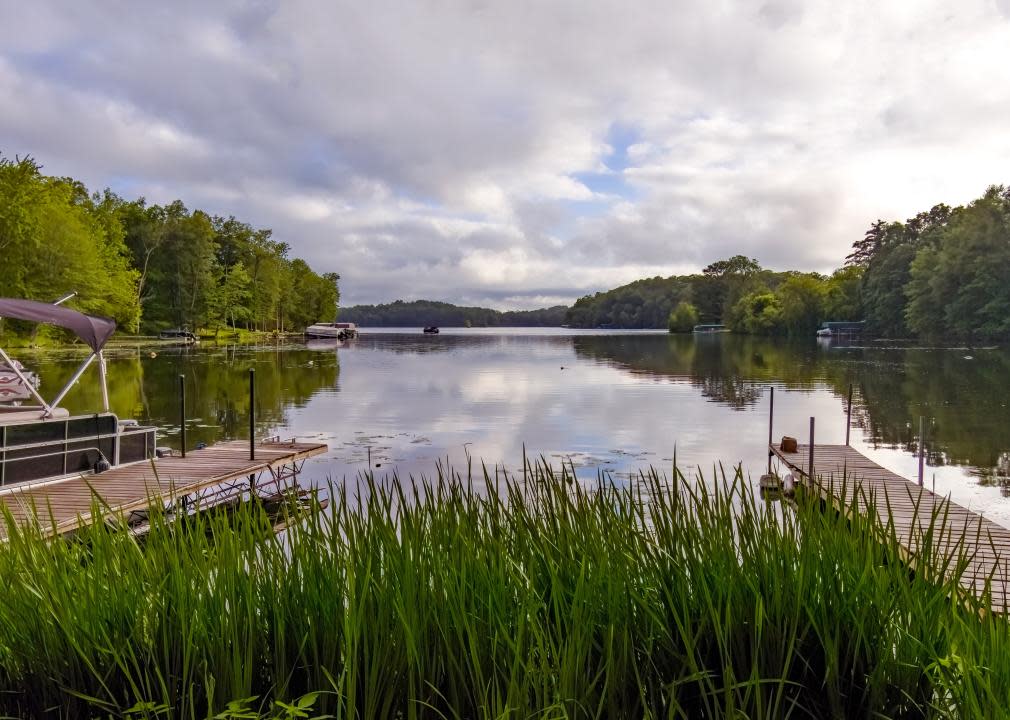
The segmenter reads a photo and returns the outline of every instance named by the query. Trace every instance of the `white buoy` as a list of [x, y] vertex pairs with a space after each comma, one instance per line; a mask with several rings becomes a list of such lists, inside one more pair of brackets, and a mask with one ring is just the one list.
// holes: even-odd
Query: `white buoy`
[[783, 493], [788, 496], [794, 495], [796, 485], [794, 476], [790, 473], [786, 473], [784, 477], [783, 476], [782, 487]]

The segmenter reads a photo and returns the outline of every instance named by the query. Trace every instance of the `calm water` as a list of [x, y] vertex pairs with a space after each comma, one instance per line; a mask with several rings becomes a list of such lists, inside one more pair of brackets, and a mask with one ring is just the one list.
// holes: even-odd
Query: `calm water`
[[[178, 446], [178, 376], [186, 375], [190, 444], [248, 436], [248, 369], [256, 369], [259, 434], [316, 439], [330, 444], [329, 454], [307, 465], [307, 478], [353, 478], [371, 462], [374, 470], [432, 474], [439, 458], [462, 468], [467, 454], [490, 465], [521, 467], [523, 452], [571, 465], [590, 478], [601, 470], [619, 477], [649, 466], [669, 470], [676, 452], [678, 465], [710, 474], [715, 463], [740, 464], [755, 479], [764, 471], [768, 430], [768, 388], [776, 387], [774, 438], [788, 433], [806, 441], [809, 416], [816, 416], [818, 442], [845, 442], [845, 399], [851, 382], [855, 390], [852, 444], [884, 465], [912, 479], [918, 470], [914, 449], [920, 414], [928, 418], [926, 483], [1010, 526], [1010, 408], [1010, 353], [1002, 350], [889, 347], [845, 347], [723, 335], [696, 337], [640, 332], [545, 330], [446, 330], [436, 337], [413, 330], [366, 330], [359, 340], [342, 345], [202, 346], [194, 348], [116, 348], [109, 353], [110, 397], [115, 413], [160, 426], [161, 445]], [[40, 373], [46, 396], [66, 381], [81, 356], [74, 351], [19, 353], [18, 358]], [[91, 370], [64, 403], [72, 411], [92, 411], [100, 405]]]

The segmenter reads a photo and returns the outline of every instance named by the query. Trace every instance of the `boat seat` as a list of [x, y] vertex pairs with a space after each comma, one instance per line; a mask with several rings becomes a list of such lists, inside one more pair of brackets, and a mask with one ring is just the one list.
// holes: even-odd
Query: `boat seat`
[[53, 408], [51, 416], [44, 419], [45, 410], [40, 408], [29, 409], [18, 407], [12, 407], [10, 408], [0, 408], [0, 425], [36, 421], [40, 421], [46, 419], [62, 419], [70, 417], [69, 411], [64, 408]]

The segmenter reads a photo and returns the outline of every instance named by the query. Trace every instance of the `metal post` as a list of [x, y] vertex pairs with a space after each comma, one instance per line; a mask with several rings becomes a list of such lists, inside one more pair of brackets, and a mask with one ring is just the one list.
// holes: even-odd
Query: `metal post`
[[92, 353], [79, 367], [53, 400], [51, 404], [52, 407], [57, 407], [59, 404], [78, 381], [85, 371], [98, 356], [98, 353]]
[[924, 477], [924, 446], [925, 420], [924, 416], [920, 416], [919, 421], [919, 437], [918, 460], [918, 484], [923, 487]]
[[847, 412], [847, 416], [845, 440], [845, 445], [849, 447], [850, 443], [851, 415], [852, 407], [853, 385], [850, 382], [848, 393]]
[[185, 381], [185, 374], [179, 374], [179, 401], [181, 444], [181, 454], [184, 459], [186, 456], [186, 404]]
[[249, 404], [250, 408], [249, 419], [249, 460], [255, 460], [255, 378], [254, 369], [250, 367], [249, 374]]
[[107, 381], [106, 364], [103, 351], [98, 351], [98, 364], [104, 410], [107, 414], [110, 410], [110, 408]]
[[772, 471], [772, 460], [773, 454], [772, 450], [773, 438], [773, 426], [774, 404], [774, 386], [770, 386], [769, 418], [768, 439], [768, 474], [770, 475]]
[[815, 481], [814, 460], [815, 427], [815, 418], [810, 416], [809, 431], [808, 466], [808, 477], [810, 481]]

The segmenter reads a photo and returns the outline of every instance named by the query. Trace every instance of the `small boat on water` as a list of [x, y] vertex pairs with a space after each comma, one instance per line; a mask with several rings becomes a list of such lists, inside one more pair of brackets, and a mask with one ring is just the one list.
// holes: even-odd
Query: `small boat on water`
[[358, 332], [355, 323], [343, 322], [345, 323], [334, 322], [330, 323], [320, 322], [309, 326], [303, 334], [308, 338], [331, 339], [343, 340], [357, 338]]
[[[115, 320], [87, 315], [65, 307], [29, 300], [0, 298], [0, 317], [54, 325], [75, 333], [92, 351], [49, 402], [40, 394], [38, 376], [27, 371], [0, 346], [1, 378], [11, 379], [3, 385], [14, 393], [0, 394], [0, 487], [54, 479], [84, 473], [98, 473], [117, 465], [150, 459], [156, 452], [156, 428], [141, 426], [134, 420], [121, 420], [110, 411], [103, 348], [116, 329]], [[102, 409], [90, 414], [72, 415], [59, 405], [93, 363], [97, 366], [102, 400]]]
[[423, 328], [423, 333], [428, 334], [438, 334], [440, 331], [437, 326], [428, 326]]
[[722, 333], [730, 331], [724, 324], [700, 324], [694, 326], [692, 332], [698, 334]]
[[159, 339], [181, 343], [197, 343], [199, 340], [194, 333], [184, 329], [166, 329], [159, 332]]
[[858, 338], [862, 336], [865, 328], [865, 321], [847, 321], [841, 322], [835, 321], [823, 322], [822, 327], [816, 331], [816, 337], [821, 338]]

